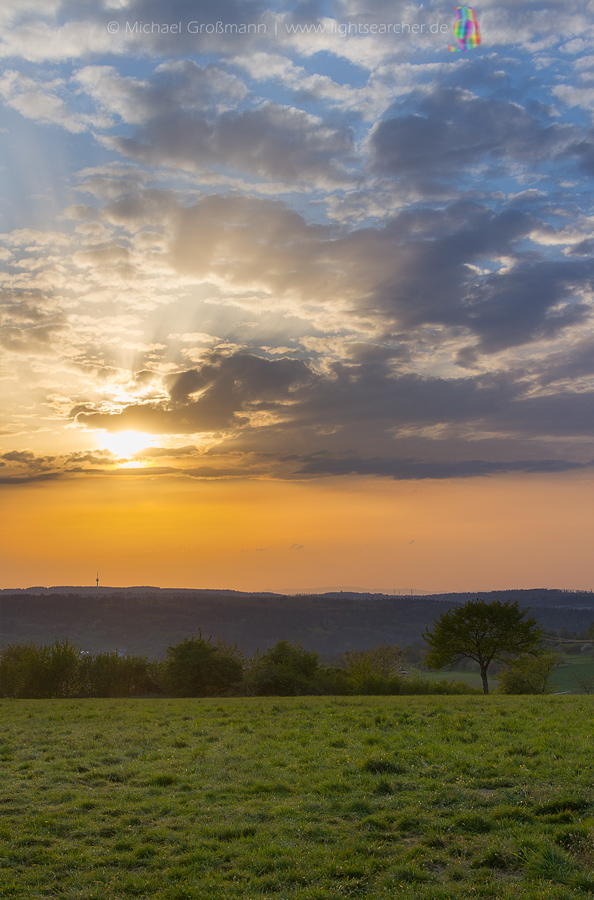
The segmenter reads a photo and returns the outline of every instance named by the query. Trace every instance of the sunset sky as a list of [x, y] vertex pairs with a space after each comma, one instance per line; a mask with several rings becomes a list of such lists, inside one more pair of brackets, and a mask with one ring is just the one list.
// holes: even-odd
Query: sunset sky
[[373, 0], [4, 0], [0, 3], [1, 247], [0, 587], [93, 584], [97, 570], [102, 584], [293, 591], [350, 588], [415, 592], [543, 587], [593, 589], [592, 542], [594, 527], [594, 127], [594, 1], [485, 0], [475, 6], [481, 45], [455, 53], [454, 3]]

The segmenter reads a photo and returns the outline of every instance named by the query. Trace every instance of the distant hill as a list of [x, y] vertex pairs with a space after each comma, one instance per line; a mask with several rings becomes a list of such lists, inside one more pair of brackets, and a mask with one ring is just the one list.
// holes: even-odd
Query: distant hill
[[0, 591], [0, 644], [31, 641], [49, 643], [67, 636], [88, 651], [121, 649], [155, 658], [164, 656], [168, 647], [202, 631], [203, 636], [221, 637], [242, 646], [250, 656], [257, 649], [264, 650], [282, 638], [302, 642], [305, 647], [329, 657], [356, 646], [364, 648], [383, 641], [405, 645], [420, 639], [425, 628], [446, 609], [472, 598], [514, 600], [527, 607], [546, 629], [582, 631], [594, 620], [594, 593], [543, 589], [461, 593], [398, 597], [383, 594], [331, 592], [319, 595], [284, 596], [272, 593], [252, 593], [227, 590], [163, 589], [148, 586], [131, 588], [45, 587]]
[[504, 601], [517, 601], [521, 606], [563, 608], [582, 608], [587, 609], [594, 608], [594, 591], [585, 591], [537, 588], [523, 590], [505, 589], [507, 590], [485, 592], [445, 593], [430, 595], [440, 600], [450, 602], [454, 605], [478, 597], [486, 601], [490, 601], [498, 599]]
[[114, 587], [106, 586], [54, 586], [48, 587], [38, 586], [21, 589], [0, 589], [0, 595], [32, 594], [37, 595], [55, 594], [60, 595], [86, 595], [90, 596], [119, 595], [140, 595], [147, 596], [160, 594], [185, 595], [196, 595], [255, 596], [284, 596], [283, 594], [268, 592], [245, 592], [228, 589], [206, 589], [162, 588], [155, 586]]

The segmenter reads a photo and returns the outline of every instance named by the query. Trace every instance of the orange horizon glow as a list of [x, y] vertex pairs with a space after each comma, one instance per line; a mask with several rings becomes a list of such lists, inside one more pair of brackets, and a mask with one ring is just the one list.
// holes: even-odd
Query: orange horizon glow
[[594, 479], [585, 475], [479, 478], [457, 481], [393, 481], [346, 478], [305, 483], [262, 481], [198, 481], [174, 477], [158, 480], [143, 476], [128, 477], [125, 472], [106, 492], [101, 475], [96, 483], [70, 481], [22, 486], [6, 491], [1, 525], [3, 588], [93, 584], [98, 568], [102, 586], [146, 586], [301, 592], [342, 586], [346, 589], [428, 592], [471, 591], [541, 587], [588, 589], [593, 587], [589, 553], [594, 514]]

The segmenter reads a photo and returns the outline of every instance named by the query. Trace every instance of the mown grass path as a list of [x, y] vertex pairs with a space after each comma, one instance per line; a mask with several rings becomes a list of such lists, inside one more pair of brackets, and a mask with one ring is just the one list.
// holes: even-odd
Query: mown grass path
[[385, 698], [269, 698], [209, 700], [143, 700], [1, 701], [0, 896], [28, 900], [32, 898], [198, 900], [331, 900], [347, 897], [453, 900], [477, 897], [522, 900], [566, 900], [590, 896], [594, 890], [594, 697], [416, 697]]

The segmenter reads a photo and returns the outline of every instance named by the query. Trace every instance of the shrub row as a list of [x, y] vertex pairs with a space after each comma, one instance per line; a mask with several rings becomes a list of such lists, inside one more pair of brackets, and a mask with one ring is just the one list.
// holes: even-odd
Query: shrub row
[[116, 651], [93, 654], [84, 653], [66, 638], [51, 645], [36, 645], [32, 642], [24, 644], [10, 644], [0, 650], [0, 696], [19, 698], [61, 698], [77, 696], [102, 697], [126, 697], [161, 691], [159, 664], [150, 662], [144, 657], [119, 655]]
[[316, 653], [304, 649], [301, 645], [281, 641], [264, 653], [257, 652], [253, 658], [246, 659], [241, 650], [222, 641], [215, 644], [200, 635], [169, 648], [166, 660], [150, 661], [143, 656], [122, 655], [116, 652], [85, 653], [67, 639], [49, 645], [11, 644], [0, 650], [0, 696], [6, 698], [126, 697], [160, 694], [181, 697], [219, 696], [370, 695], [476, 693], [480, 691], [463, 683], [424, 678], [420, 673], [402, 674], [403, 657], [398, 648], [384, 645], [365, 651], [352, 651], [344, 655], [345, 667], [323, 667]]

